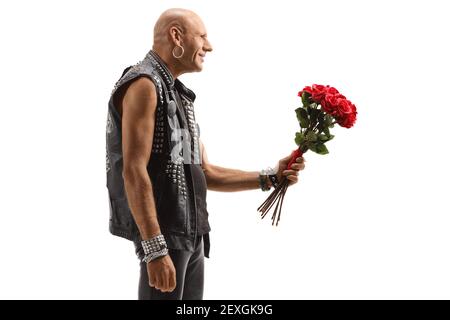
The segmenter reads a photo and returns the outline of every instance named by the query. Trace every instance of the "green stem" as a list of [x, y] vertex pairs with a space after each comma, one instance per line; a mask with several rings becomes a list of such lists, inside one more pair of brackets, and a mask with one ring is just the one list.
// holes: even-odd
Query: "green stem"
[[317, 120], [312, 127], [311, 123], [310, 126], [303, 131], [302, 133], [306, 140], [306, 136], [308, 132], [316, 130], [318, 125], [319, 125], [319, 123]]

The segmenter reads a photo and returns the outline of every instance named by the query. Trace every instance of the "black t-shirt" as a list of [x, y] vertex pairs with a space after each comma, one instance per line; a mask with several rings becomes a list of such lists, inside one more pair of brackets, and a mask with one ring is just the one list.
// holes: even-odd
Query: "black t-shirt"
[[197, 164], [190, 164], [191, 169], [194, 188], [194, 193], [196, 198], [197, 214], [198, 227], [197, 232], [198, 235], [202, 235], [209, 232], [211, 229], [208, 220], [208, 215], [206, 199], [207, 188], [206, 179], [201, 165]]
[[[196, 216], [197, 214], [197, 235], [203, 235], [207, 233], [211, 230], [208, 220], [208, 215], [206, 199], [207, 191], [207, 185], [205, 176], [202, 168], [200, 164], [185, 164], [191, 168], [192, 178], [194, 188], [193, 192], [195, 196], [196, 205], [197, 209]], [[184, 122], [188, 123], [187, 122], [185, 111], [182, 106], [181, 99], [177, 91], [175, 89], [175, 96], [178, 101], [178, 104], [180, 111], [184, 118]]]

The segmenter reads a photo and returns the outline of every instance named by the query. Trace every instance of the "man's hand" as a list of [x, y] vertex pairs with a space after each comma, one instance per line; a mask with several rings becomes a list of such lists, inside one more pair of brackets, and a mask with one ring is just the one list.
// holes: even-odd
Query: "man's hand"
[[291, 169], [287, 170], [287, 166], [291, 158], [291, 155], [288, 156], [279, 160], [277, 173], [277, 177], [280, 182], [281, 182], [283, 176], [287, 176], [286, 177], [289, 181], [289, 186], [298, 182], [298, 177], [299, 171], [304, 169], [305, 167], [304, 161], [305, 161], [303, 157], [298, 157], [295, 162], [291, 165]]
[[162, 292], [171, 292], [175, 289], [176, 285], [176, 271], [172, 260], [169, 255], [167, 255], [149, 262], [147, 265], [147, 270], [149, 278], [149, 286], [154, 287]]

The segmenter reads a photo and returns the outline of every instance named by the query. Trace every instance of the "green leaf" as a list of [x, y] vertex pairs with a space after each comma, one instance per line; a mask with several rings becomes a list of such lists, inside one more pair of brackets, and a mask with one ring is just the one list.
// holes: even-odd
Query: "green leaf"
[[322, 155], [327, 154], [329, 153], [327, 148], [324, 143], [318, 142], [320, 143], [316, 143], [316, 151], [317, 153]]
[[317, 109], [311, 109], [310, 114], [310, 121], [314, 123], [317, 122], [319, 114], [320, 114], [320, 111]]
[[317, 141], [317, 134], [315, 132], [311, 131], [307, 133], [306, 138], [309, 141], [313, 142]]
[[301, 97], [303, 105], [306, 107], [309, 107], [310, 106], [309, 97], [310, 99], [310, 94], [305, 91], [302, 93], [302, 97]]
[[334, 135], [329, 135], [329, 136], [325, 134], [319, 134], [318, 136], [318, 140], [324, 142], [325, 142], [329, 141], [334, 138]]
[[333, 121], [333, 117], [329, 114], [326, 114], [325, 117], [325, 122], [327, 126], [330, 126]]
[[315, 143], [311, 142], [307, 143], [307, 145], [308, 149], [312, 151], [317, 153], [317, 148]]
[[299, 132], [296, 132], [295, 137], [295, 143], [299, 146], [303, 143], [305, 139], [303, 133]]
[[300, 107], [296, 109], [295, 108], [296, 115], [301, 127], [303, 128], [307, 128], [308, 127], [310, 122], [309, 123], [308, 115], [305, 109], [304, 109]]
[[323, 128], [323, 133], [324, 131], [325, 135], [330, 136], [331, 135], [328, 127], [327, 126]]

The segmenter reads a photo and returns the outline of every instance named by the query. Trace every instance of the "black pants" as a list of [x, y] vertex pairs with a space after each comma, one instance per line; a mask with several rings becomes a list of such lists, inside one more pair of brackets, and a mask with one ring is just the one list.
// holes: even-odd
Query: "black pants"
[[141, 261], [144, 256], [142, 247], [139, 243], [135, 243], [136, 253], [140, 261], [140, 275], [138, 293], [138, 300], [202, 300], [203, 296], [204, 280], [204, 257], [203, 240], [202, 236], [198, 236], [196, 247], [194, 252], [190, 252], [183, 250], [177, 250], [169, 249], [169, 255], [172, 260], [176, 270], [176, 288], [171, 292], [162, 292], [154, 287], [150, 287], [146, 263]]

